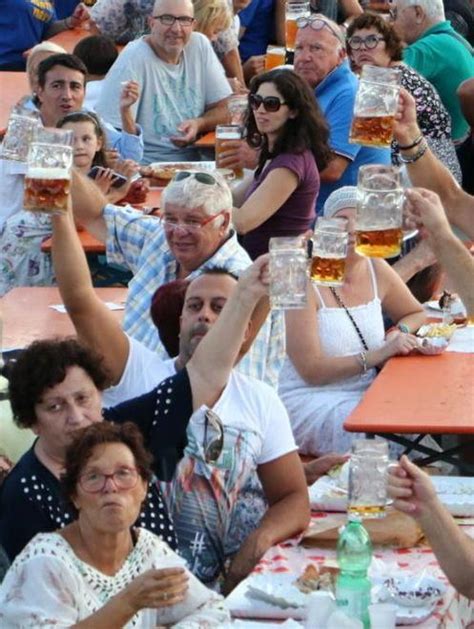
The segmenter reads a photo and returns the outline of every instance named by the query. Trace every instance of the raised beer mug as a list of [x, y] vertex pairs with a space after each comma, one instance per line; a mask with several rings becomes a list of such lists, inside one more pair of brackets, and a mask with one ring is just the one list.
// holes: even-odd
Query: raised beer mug
[[70, 188], [70, 181], [73, 158], [73, 141], [74, 135], [72, 130], [39, 127], [34, 130], [31, 144], [28, 152], [27, 167], [25, 183], [24, 208], [33, 212], [56, 213], [66, 212]]
[[363, 256], [374, 257], [391, 258], [400, 254], [403, 234], [402, 229], [404, 193], [401, 185], [400, 168], [396, 166], [380, 165], [367, 165], [359, 168], [358, 177], [356, 219], [355, 225], [356, 233], [356, 240], [355, 251]]
[[230, 96], [227, 102], [227, 107], [229, 114], [231, 125], [237, 125], [241, 127], [243, 126], [245, 116], [248, 106], [248, 96], [245, 94], [235, 94]]
[[311, 267], [310, 276], [312, 281], [319, 285], [326, 286], [341, 286], [344, 281], [345, 267], [347, 254], [349, 233], [348, 232], [348, 221], [344, 218], [334, 218], [318, 217], [312, 239], [313, 243]]
[[309, 17], [310, 13], [310, 9], [309, 2], [291, 0], [287, 0], [285, 7], [285, 32], [286, 50], [294, 51], [297, 31], [297, 19], [301, 17]]
[[286, 55], [286, 51], [284, 47], [272, 45], [268, 45], [266, 50], [265, 61], [265, 71], [269, 71], [275, 68], [285, 64]]
[[2, 143], [0, 157], [6, 160], [26, 162], [29, 148], [32, 139], [33, 131], [40, 125], [39, 114], [33, 110], [28, 112], [23, 110], [22, 112], [13, 111], [8, 122], [8, 127]]
[[393, 137], [393, 129], [400, 88], [400, 70], [396, 68], [387, 68], [368, 65], [363, 65], [354, 106], [354, 112], [349, 141], [356, 144], [383, 148], [390, 147]]
[[304, 308], [307, 304], [308, 265], [307, 244], [305, 239], [301, 236], [295, 237], [274, 237], [269, 240], [270, 263], [270, 303], [272, 309], [295, 309]]
[[[216, 160], [216, 168], [226, 168], [221, 162], [221, 153], [226, 150], [222, 143], [229, 141], [242, 141], [242, 127], [238, 124], [231, 124], [229, 125], [217, 125], [215, 133], [216, 135], [215, 154]], [[244, 173], [242, 168], [234, 168], [233, 170], [236, 178], [242, 178]]]
[[385, 440], [377, 439], [356, 439], [352, 445], [349, 467], [348, 512], [364, 518], [382, 518], [386, 515], [387, 491], [387, 477], [389, 462], [388, 445]]

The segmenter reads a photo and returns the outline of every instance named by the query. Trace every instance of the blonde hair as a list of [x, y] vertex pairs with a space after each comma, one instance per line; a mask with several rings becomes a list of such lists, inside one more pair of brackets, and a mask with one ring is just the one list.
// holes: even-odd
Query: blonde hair
[[47, 41], [43, 41], [33, 47], [30, 51], [27, 57], [26, 64], [26, 70], [31, 89], [33, 89], [33, 80], [38, 77], [33, 76], [33, 69], [37, 70], [37, 68], [34, 68], [34, 61], [36, 57], [39, 53], [50, 53], [51, 55], [56, 54], [64, 54], [67, 52], [64, 48], [53, 42]]
[[232, 25], [233, 19], [232, 13], [226, 0], [193, 0], [194, 10], [194, 15], [196, 22], [195, 30], [205, 34], [212, 29], [215, 24], [219, 24], [221, 31], [227, 30]]

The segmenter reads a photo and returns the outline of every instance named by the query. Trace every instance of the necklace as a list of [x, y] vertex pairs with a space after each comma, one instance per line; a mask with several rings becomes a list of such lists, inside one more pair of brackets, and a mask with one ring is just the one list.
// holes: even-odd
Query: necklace
[[329, 288], [339, 306], [344, 309], [351, 322], [354, 327], [359, 338], [365, 351], [370, 351], [364, 337], [359, 327], [355, 321], [353, 317], [334, 287], [330, 286]]

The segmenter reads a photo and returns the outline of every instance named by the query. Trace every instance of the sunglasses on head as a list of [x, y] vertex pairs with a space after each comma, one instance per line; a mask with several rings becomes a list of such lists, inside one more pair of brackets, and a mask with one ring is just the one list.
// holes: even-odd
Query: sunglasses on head
[[208, 185], [218, 185], [219, 183], [211, 174], [202, 172], [198, 172], [182, 170], [177, 172], [173, 177], [173, 181], [178, 182], [183, 180], [189, 177], [193, 177], [199, 182]]
[[266, 112], [276, 112], [280, 109], [282, 105], [287, 104], [283, 101], [281, 101], [277, 96], [271, 96], [263, 97], [257, 94], [249, 94], [249, 104], [252, 110], [258, 110], [262, 103]]
[[345, 40], [344, 36], [341, 31], [335, 29], [330, 23], [323, 19], [317, 16], [312, 16], [310, 17], [300, 17], [296, 19], [296, 24], [298, 29], [304, 29], [309, 25], [313, 30], [318, 31], [324, 28], [328, 29], [339, 41], [341, 44], [345, 45]]
[[[222, 453], [224, 442], [224, 430], [222, 422], [218, 415], [212, 410], [208, 409], [205, 413], [204, 444], [203, 444], [205, 463], [216, 463]], [[217, 433], [215, 438], [209, 441], [208, 440], [208, 428], [209, 424], [216, 433]]]

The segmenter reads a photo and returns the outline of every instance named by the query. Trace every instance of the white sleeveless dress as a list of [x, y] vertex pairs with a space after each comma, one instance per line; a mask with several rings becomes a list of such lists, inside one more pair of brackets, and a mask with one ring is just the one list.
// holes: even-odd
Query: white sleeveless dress
[[[303, 380], [288, 356], [280, 373], [279, 386], [279, 394], [288, 411], [296, 442], [302, 454], [316, 455], [331, 452], [343, 453], [349, 450], [353, 440], [364, 435], [346, 432], [343, 427], [343, 423], [359, 402], [376, 375], [375, 369], [370, 369], [365, 373], [324, 385], [310, 385]], [[321, 347], [324, 355], [334, 357], [358, 355], [364, 348], [352, 322], [343, 308], [326, 306], [317, 285], [312, 285], [322, 305], [317, 313]], [[383, 346], [385, 335], [381, 303], [378, 294], [376, 279], [372, 261], [368, 260], [374, 297], [369, 303], [348, 308], [359, 328], [370, 351]]]

